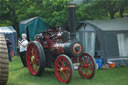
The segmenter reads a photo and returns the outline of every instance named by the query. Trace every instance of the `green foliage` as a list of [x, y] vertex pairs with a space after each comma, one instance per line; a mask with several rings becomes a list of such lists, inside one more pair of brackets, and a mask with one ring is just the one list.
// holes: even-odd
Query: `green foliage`
[[[103, 14], [106, 10], [106, 14], [107, 12], [109, 17], [110, 16], [111, 19], [114, 19], [117, 12], [117, 15], [119, 11], [121, 13], [118, 15], [122, 15], [121, 17], [123, 17], [123, 15], [125, 9], [126, 8], [128, 7], [127, 2], [128, 4], [128, 0], [95, 0], [95, 4], [91, 7], [95, 7], [93, 8], [97, 10], [97, 11], [101, 11], [102, 13], [101, 14]], [[98, 10], [96, 9], [100, 9], [101, 10]], [[97, 7], [98, 7], [99, 8], [97, 8]], [[104, 12], [104, 10], [105, 10], [105, 11]], [[103, 15], [101, 15], [101, 16], [102, 16]]]
[[78, 7], [77, 11], [78, 21], [84, 20], [88, 20], [99, 19], [104, 19], [108, 18], [107, 14], [108, 16], [106, 9], [104, 9], [97, 5], [97, 2], [93, 2], [91, 3], [85, 3]]
[[66, 24], [67, 20], [67, 5], [69, 1], [70, 0], [53, 0], [47, 1], [49, 0], [44, 0], [43, 3], [41, 14], [43, 14], [39, 16], [42, 16], [45, 20], [46, 21], [51, 25], [54, 26], [61, 26], [65, 24]]
[[[18, 23], [23, 20], [31, 18], [37, 16], [41, 16], [43, 19], [45, 21], [50, 24], [50, 25], [55, 27], [60, 26], [67, 26], [68, 24], [67, 8], [67, 4], [73, 0], [0, 0], [0, 26], [9, 25], [14, 25], [17, 31], [18, 31]], [[93, 0], [89, 2], [85, 2], [82, 4], [77, 6], [76, 10], [77, 22], [80, 23], [78, 22], [82, 20], [103, 19], [109, 19], [109, 17], [111, 18], [120, 17], [118, 16], [123, 17], [125, 13], [126, 16], [128, 12], [128, 4], [127, 6], [128, 0]]]
[[14, 23], [12, 23], [12, 22], [8, 20], [4, 20], [4, 21], [0, 21], [1, 22], [0, 25], [1, 26], [8, 26]]
[[37, 16], [39, 16], [43, 17], [45, 21], [49, 23], [50, 25], [55, 26], [61, 26], [67, 22], [67, 14], [66, 7], [69, 1], [70, 0], [3, 0], [5, 1], [1, 0], [0, 1], [0, 17], [1, 21], [8, 20], [14, 23], [11, 24], [15, 25], [20, 21], [26, 19]]

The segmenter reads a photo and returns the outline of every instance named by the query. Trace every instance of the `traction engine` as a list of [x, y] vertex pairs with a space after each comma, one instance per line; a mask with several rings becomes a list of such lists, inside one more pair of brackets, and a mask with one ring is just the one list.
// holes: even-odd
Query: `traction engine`
[[94, 76], [95, 72], [95, 62], [93, 58], [88, 54], [87, 53], [83, 53], [82, 46], [78, 41], [76, 38], [75, 27], [75, 6], [74, 4], [70, 4], [69, 7], [69, 21], [70, 27], [69, 31], [64, 30], [60, 28], [53, 30], [49, 29], [49, 30], [35, 36], [35, 41], [30, 42], [27, 48], [27, 65], [30, 73], [35, 76], [40, 76], [43, 72], [45, 68], [46, 67], [50, 68], [54, 68], [55, 73], [56, 77], [60, 82], [65, 83], [69, 83], [71, 80], [73, 75], [74, 67], [73, 63], [78, 63], [78, 71], [81, 77], [82, 76], [84, 78], [90, 79]]

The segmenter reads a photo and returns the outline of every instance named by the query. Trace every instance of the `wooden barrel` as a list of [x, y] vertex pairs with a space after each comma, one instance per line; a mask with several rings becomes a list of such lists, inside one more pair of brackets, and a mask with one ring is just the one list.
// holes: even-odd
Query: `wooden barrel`
[[6, 85], [8, 78], [8, 70], [9, 72], [8, 67], [9, 62], [8, 57], [8, 51], [5, 38], [1, 33], [0, 35], [0, 85]]

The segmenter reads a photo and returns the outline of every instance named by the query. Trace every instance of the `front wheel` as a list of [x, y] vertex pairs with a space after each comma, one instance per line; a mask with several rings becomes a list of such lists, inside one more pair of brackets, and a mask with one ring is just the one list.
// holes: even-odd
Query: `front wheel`
[[78, 68], [78, 71], [80, 75], [81, 76], [85, 78], [90, 79], [94, 77], [92, 76], [94, 76], [96, 71], [95, 66], [95, 61], [89, 54], [85, 53], [83, 53], [82, 56], [79, 57], [79, 62], [80, 64]]
[[54, 67], [55, 71], [55, 74], [58, 80], [63, 83], [69, 83], [71, 81], [73, 73], [73, 65], [71, 60], [68, 56], [64, 55], [59, 55], [56, 60], [55, 63]]
[[27, 48], [27, 65], [30, 73], [35, 76], [40, 76], [44, 70], [45, 66], [45, 55], [43, 47], [39, 42], [35, 41], [31, 42], [30, 42]]

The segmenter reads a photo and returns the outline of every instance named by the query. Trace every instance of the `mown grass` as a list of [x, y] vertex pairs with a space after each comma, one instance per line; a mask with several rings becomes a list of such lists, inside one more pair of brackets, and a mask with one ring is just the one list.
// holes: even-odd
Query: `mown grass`
[[[33, 76], [29, 73], [27, 68], [23, 68], [23, 66], [21, 62], [19, 57], [15, 57], [11, 63], [10, 61], [9, 70], [10, 68], [9, 73], [9, 79], [7, 85], [66, 85], [68, 84], [63, 84], [59, 82], [58, 81], [55, 76], [54, 71], [54, 69], [50, 69], [46, 68], [45, 71], [42, 76], [39, 77]], [[81, 78], [76, 70], [74, 73], [72, 81], [67, 85], [128, 85], [128, 67], [118, 67], [118, 68], [107, 70], [98, 70], [96, 73], [96, 74], [93, 79], [90, 80], [82, 78], [82, 76]]]

